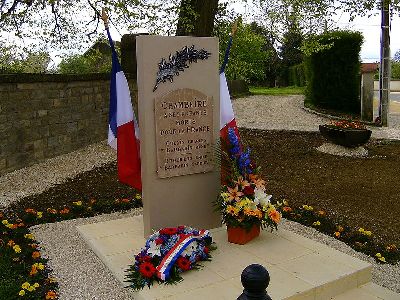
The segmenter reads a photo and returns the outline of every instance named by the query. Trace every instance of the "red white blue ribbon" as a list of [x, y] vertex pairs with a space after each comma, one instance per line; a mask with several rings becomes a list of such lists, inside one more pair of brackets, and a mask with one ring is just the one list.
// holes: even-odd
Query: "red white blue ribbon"
[[164, 281], [169, 279], [170, 275], [170, 271], [175, 262], [181, 254], [187, 247], [191, 243], [196, 240], [200, 240], [204, 238], [209, 236], [209, 230], [200, 230], [198, 235], [188, 234], [180, 236], [182, 237], [178, 241], [172, 248], [164, 257], [160, 264], [157, 267], [157, 277]]

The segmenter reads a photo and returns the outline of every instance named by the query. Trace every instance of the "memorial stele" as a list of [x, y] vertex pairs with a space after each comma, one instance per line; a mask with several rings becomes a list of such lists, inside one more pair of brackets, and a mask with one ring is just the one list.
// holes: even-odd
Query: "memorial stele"
[[184, 225], [209, 229], [221, 226], [220, 215], [214, 211], [213, 202], [218, 195], [220, 184], [219, 167], [215, 159], [215, 149], [219, 139], [219, 80], [218, 67], [219, 51], [217, 38], [142, 36], [137, 36], [136, 42], [138, 93], [138, 114], [140, 134], [144, 236], [148, 236], [155, 230], [165, 227]]

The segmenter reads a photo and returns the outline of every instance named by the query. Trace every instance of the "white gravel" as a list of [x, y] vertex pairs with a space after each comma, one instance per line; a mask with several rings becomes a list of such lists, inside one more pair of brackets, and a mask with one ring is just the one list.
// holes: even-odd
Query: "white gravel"
[[57, 279], [59, 283], [59, 287], [60, 299], [67, 300], [86, 300], [90, 299], [109, 300], [118, 300], [133, 299], [132, 291], [122, 286], [102, 262], [87, 245], [75, 227], [81, 225], [105, 221], [141, 214], [141, 209], [135, 209], [128, 212], [107, 214], [85, 219], [77, 219], [47, 224], [31, 227], [32, 232], [41, 243], [42, 254], [50, 259], [48, 264], [53, 270], [53, 274]]
[[0, 177], [0, 208], [5, 207], [21, 198], [34, 194], [40, 193], [54, 185], [64, 182], [67, 178], [71, 178], [82, 172], [90, 170], [94, 168], [105, 164], [116, 159], [116, 152], [104, 142], [96, 143], [73, 152], [49, 159], [44, 162], [8, 173]]
[[334, 144], [330, 143], [325, 143], [315, 149], [319, 151], [330, 154], [339, 156], [356, 157], [367, 157], [368, 155], [368, 150], [363, 147], [349, 148]]
[[[87, 246], [76, 230], [76, 226], [89, 223], [104, 221], [140, 214], [142, 210], [133, 210], [127, 213], [115, 213], [87, 219], [78, 219], [51, 224], [45, 224], [31, 228], [43, 249], [43, 253], [50, 258], [49, 264], [53, 268], [55, 277], [59, 278], [61, 299], [132, 299], [131, 293], [121, 286], [92, 251]], [[82, 172], [115, 160], [117, 155], [104, 141], [77, 151], [48, 160], [43, 163], [19, 170], [13, 172], [0, 177], [0, 208], [5, 206], [25, 196], [40, 193], [52, 186], [60, 183]], [[253, 96], [247, 98], [237, 99], [233, 101], [236, 119], [240, 127], [275, 130], [318, 131], [318, 125], [328, 123], [329, 119], [305, 111], [302, 105], [304, 96]], [[280, 227], [326, 244], [331, 247], [373, 264], [373, 282], [400, 293], [400, 265], [383, 265], [375, 263], [374, 259], [353, 250], [343, 243], [333, 238], [320, 233], [312, 228], [305, 227], [297, 223], [284, 221]], [[400, 139], [400, 131], [398, 127], [373, 130], [373, 138], [391, 138]]]

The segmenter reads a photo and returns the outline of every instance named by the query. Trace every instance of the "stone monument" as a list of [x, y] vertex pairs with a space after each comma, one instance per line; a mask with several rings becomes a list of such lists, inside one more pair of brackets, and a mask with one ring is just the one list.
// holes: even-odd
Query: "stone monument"
[[201, 228], [215, 228], [221, 225], [219, 214], [214, 211], [213, 202], [218, 195], [220, 183], [219, 167], [214, 157], [219, 138], [219, 111], [218, 40], [213, 38], [145, 36], [138, 36], [136, 40], [138, 75], [138, 107], [141, 148], [142, 184], [144, 234], [146, 236], [163, 227], [185, 225]]

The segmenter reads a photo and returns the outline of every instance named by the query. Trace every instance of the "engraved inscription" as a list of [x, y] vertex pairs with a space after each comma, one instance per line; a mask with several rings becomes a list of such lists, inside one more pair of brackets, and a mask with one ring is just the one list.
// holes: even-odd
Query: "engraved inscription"
[[158, 176], [162, 178], [208, 172], [214, 169], [212, 152], [213, 134], [213, 99], [194, 89], [180, 89], [171, 92], [161, 97], [155, 99], [156, 140]]

